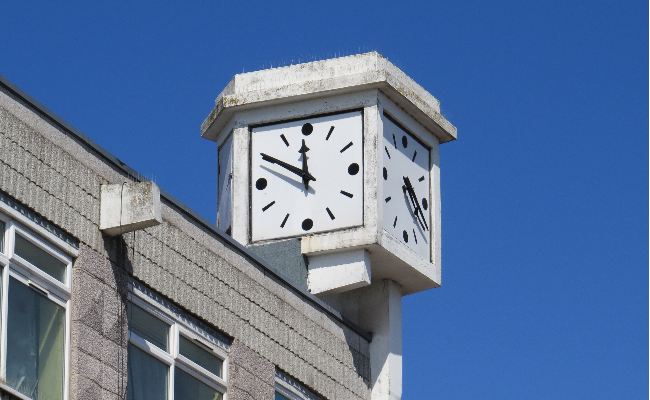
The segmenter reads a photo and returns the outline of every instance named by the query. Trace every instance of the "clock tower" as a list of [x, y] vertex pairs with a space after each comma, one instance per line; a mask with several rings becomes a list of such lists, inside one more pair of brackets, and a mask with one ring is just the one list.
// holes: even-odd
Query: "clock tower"
[[202, 136], [219, 144], [218, 211], [217, 225], [246, 247], [253, 249], [289, 241], [299, 242], [299, 252], [308, 261], [305, 265], [308, 289], [357, 324], [373, 333], [371, 352], [372, 399], [401, 398], [401, 296], [441, 286], [440, 164], [439, 144], [456, 139], [456, 128], [440, 115], [440, 102], [378, 53], [369, 53], [236, 75], [217, 98], [215, 107], [202, 125]]

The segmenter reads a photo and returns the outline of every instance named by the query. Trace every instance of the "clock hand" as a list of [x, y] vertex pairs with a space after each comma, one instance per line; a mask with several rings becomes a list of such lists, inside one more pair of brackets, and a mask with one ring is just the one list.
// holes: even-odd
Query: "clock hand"
[[[423, 229], [429, 230], [425, 217], [420, 206], [419, 201], [415, 193], [410, 181], [409, 177], [403, 177], [405, 184], [405, 188], [408, 192], [414, 209], [414, 213], [416, 217], [420, 223]], [[420, 220], [420, 214], [423, 217]]]
[[307, 159], [306, 152], [310, 150], [307, 146], [306, 146], [304, 138], [302, 141], [302, 145], [298, 153], [302, 153], [302, 161], [303, 183], [305, 187], [305, 190], [308, 190], [310, 177], [313, 178], [309, 173], [308, 170]]
[[316, 181], [316, 179], [308, 172], [306, 172], [301, 169], [284, 162], [266, 154], [261, 153], [263, 160], [270, 162], [274, 164], [277, 164], [295, 174], [303, 178], [303, 182], [306, 179]]

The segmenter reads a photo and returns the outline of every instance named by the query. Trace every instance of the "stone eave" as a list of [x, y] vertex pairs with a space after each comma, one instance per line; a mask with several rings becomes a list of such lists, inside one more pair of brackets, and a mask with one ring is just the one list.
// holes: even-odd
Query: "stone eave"
[[[326, 97], [371, 89], [378, 89], [430, 131], [443, 143], [457, 139], [457, 129], [440, 114], [439, 102], [420, 86], [387, 61], [383, 61], [386, 66], [379, 65], [380, 69], [373, 69], [353, 74], [334, 76], [321, 79], [310, 79], [299, 82], [276, 86], [271, 85], [258, 90], [238, 90], [238, 78], [243, 75], [236, 75], [216, 100], [216, 105], [201, 126], [201, 137], [216, 141], [217, 136], [237, 112], [260, 107], [262, 103], [267, 106], [322, 97]], [[287, 68], [294, 68], [298, 66], [292, 66]]]

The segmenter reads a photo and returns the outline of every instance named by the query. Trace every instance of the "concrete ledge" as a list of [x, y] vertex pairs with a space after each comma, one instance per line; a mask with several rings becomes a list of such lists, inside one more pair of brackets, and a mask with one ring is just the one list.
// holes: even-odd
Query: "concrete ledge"
[[216, 141], [216, 136], [230, 120], [236, 111], [257, 107], [262, 101], [266, 104], [287, 102], [299, 95], [302, 102], [312, 96], [321, 97], [325, 94], [332, 94], [377, 88], [415, 117], [443, 143], [457, 138], [457, 129], [440, 114], [440, 103], [428, 92], [382, 56], [375, 52], [363, 54], [236, 75], [217, 98], [215, 107], [201, 126], [201, 133], [203, 137]]
[[309, 264], [308, 268], [309, 280], [309, 288], [312, 294], [321, 294], [338, 293], [369, 285], [371, 281], [370, 257], [368, 252], [363, 249], [354, 249], [352, 250], [316, 255], [309, 257]]
[[100, 230], [109, 235], [114, 236], [160, 224], [162, 221], [160, 201], [160, 189], [152, 182], [140, 182], [138, 183], [129, 183], [105, 185], [101, 185], [101, 197]]

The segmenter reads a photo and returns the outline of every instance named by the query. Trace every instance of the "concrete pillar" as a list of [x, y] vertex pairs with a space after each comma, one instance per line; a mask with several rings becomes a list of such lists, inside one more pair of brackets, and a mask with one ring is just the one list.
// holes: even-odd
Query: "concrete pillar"
[[371, 331], [373, 336], [370, 346], [371, 379], [372, 389], [371, 400], [400, 400], [402, 393], [402, 316], [401, 287], [392, 280], [385, 280], [377, 284], [370, 286], [360, 299], [359, 320], [360, 326]]
[[363, 329], [372, 333], [372, 340], [369, 346], [371, 373], [371, 400], [400, 400], [402, 393], [402, 289], [400, 285], [388, 278], [365, 287], [342, 293], [320, 296], [323, 300]]

